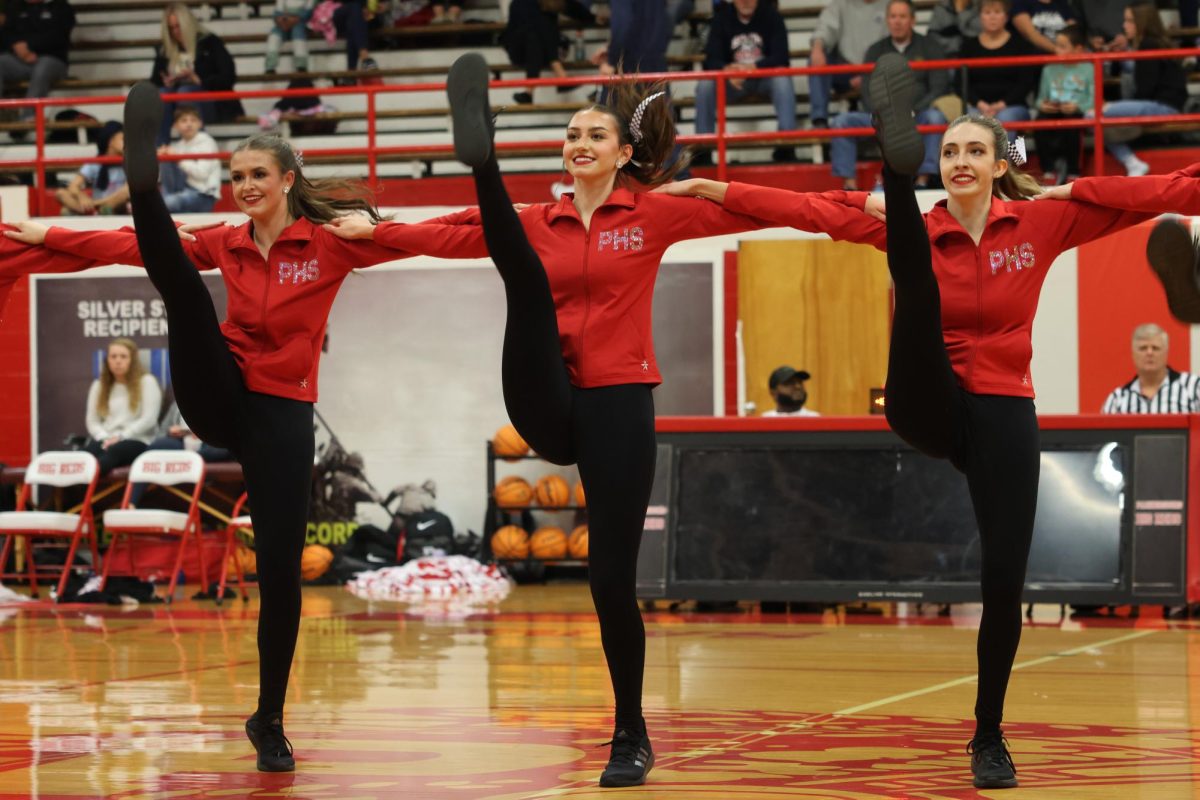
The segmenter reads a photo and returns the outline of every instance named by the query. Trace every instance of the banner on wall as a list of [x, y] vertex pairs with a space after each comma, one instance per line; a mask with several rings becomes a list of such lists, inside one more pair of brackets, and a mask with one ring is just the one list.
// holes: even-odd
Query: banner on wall
[[[38, 277], [33, 282], [32, 382], [35, 389], [33, 427], [34, 452], [58, 448], [71, 435], [86, 435], [85, 415], [88, 389], [100, 372], [108, 345], [114, 338], [131, 338], [138, 346], [143, 364], [165, 389], [169, 383], [169, 364], [167, 356], [167, 321], [163, 302], [149, 280], [141, 276], [96, 276], [85, 279]], [[225, 316], [225, 288], [219, 274], [203, 275], [220, 319]]]

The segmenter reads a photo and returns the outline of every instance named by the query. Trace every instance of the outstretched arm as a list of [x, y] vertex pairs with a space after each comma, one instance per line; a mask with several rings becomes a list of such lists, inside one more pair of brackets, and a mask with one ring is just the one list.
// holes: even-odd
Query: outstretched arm
[[[805, 193], [734, 182], [727, 184], [711, 181], [702, 181], [691, 186], [686, 181], [678, 191], [715, 200], [742, 219], [750, 218], [758, 222], [753, 228], [774, 227], [791, 227], [811, 232], [822, 232], [837, 240], [870, 244], [882, 250], [886, 245], [886, 229], [882, 219], [882, 204], [864, 192], [833, 191], [822, 193]], [[708, 235], [726, 231], [714, 231]]]
[[425, 255], [443, 258], [480, 258], [488, 256], [478, 209], [469, 209], [425, 222], [411, 224], [391, 222], [372, 223], [363, 216], [352, 216], [339, 218], [323, 227], [342, 239], [372, 239], [375, 245], [391, 252], [389, 260], [416, 255]]

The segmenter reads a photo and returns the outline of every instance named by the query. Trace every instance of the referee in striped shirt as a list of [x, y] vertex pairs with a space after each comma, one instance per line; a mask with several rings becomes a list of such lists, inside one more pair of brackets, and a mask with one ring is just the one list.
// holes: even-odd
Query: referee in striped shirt
[[1168, 345], [1168, 334], [1156, 324], [1148, 323], [1135, 328], [1132, 339], [1132, 352], [1137, 374], [1131, 381], [1113, 390], [1104, 403], [1102, 414], [1195, 413], [1200, 411], [1200, 375], [1174, 371], [1167, 365]]

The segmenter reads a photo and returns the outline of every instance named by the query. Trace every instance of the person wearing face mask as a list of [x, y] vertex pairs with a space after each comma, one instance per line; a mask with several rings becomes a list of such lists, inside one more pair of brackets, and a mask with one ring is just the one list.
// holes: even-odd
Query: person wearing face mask
[[[651, 301], [660, 258], [673, 242], [760, 228], [762, 220], [728, 211], [716, 204], [659, 193], [630, 191], [631, 182], [660, 187], [677, 173], [683, 162], [672, 158], [676, 129], [661, 85], [639, 85], [634, 77], [609, 84], [609, 104], [587, 106], [570, 118], [563, 147], [563, 160], [575, 186], [556, 203], [533, 205], [516, 212], [504, 187], [494, 151], [486, 61], [474, 52], [456, 60], [447, 78], [456, 156], [472, 169], [480, 206], [448, 217], [454, 224], [372, 225], [362, 219], [347, 218], [336, 225], [344, 235], [370, 237], [404, 250], [454, 258], [491, 256], [505, 285], [507, 316], [502, 359], [502, 390], [511, 422], [540, 456], [556, 464], [578, 464], [589, 508], [589, 579], [616, 703], [611, 756], [599, 780], [602, 787], [643, 784], [655, 758], [641, 710], [645, 636], [635, 585], [637, 554], [655, 469], [656, 448], [652, 389], [662, 381], [651, 340]], [[818, 230], [845, 193], [808, 196], [811, 227]]]
[[[1061, 252], [1168, 212], [1200, 214], [1200, 163], [1163, 176], [1087, 178], [1045, 191], [1018, 167], [1025, 161], [1020, 146], [1009, 144], [1003, 124], [991, 117], [963, 116], [952, 121], [942, 137], [938, 166], [949, 197], [921, 214], [912, 183], [926, 154], [913, 116], [918, 84], [902, 56], [881, 56], [870, 77], [870, 98], [884, 160], [885, 223], [868, 220], [872, 229], [864, 234], [860, 217], [843, 209], [844, 219], [824, 229], [833, 238], [868, 244], [886, 252], [895, 298], [885, 396], [887, 420], [895, 433], [915, 450], [948, 461], [966, 477], [980, 534], [982, 614], [977, 642], [978, 676], [975, 709], [976, 731], [968, 747], [975, 788], [1005, 788], [1017, 786], [1016, 770], [1000, 728], [1007, 685], [1021, 635], [1021, 597], [1032, 536], [1040, 465], [1040, 444], [1030, 369], [1033, 320], [1040, 291], [1050, 266]], [[807, 221], [807, 197], [777, 189], [738, 191], [712, 180], [675, 183], [671, 190], [721, 201], [732, 211], [769, 218], [782, 226]], [[849, 201], [864, 205], [869, 199], [860, 194]]]
[[[380, 222], [371, 191], [360, 182], [335, 178], [309, 180], [303, 174], [302, 159], [286, 140], [274, 134], [258, 134], [237, 145], [229, 163], [234, 202], [250, 219], [242, 225], [208, 227], [182, 243], [159, 191], [156, 140], [163, 118], [163, 103], [154, 84], [140, 81], [130, 93], [125, 105], [125, 170], [130, 190], [135, 231], [77, 231], [25, 222], [6, 236], [66, 254], [102, 254], [105, 263], [142, 264], [166, 305], [172, 382], [178, 407], [193, 433], [207, 444], [231, 450], [243, 468], [254, 521], [261, 602], [258, 635], [261, 674], [258, 707], [245, 726], [261, 771], [293, 771], [296, 763], [283, 727], [283, 708], [300, 619], [300, 556], [304, 546], [314, 449], [313, 418], [321, 345], [329, 311], [340, 285], [350, 271], [409, 255], [369, 241], [349, 241], [330, 232], [328, 224], [340, 215], [356, 212]], [[226, 321], [220, 324], [199, 270], [220, 269], [228, 293]]]
[[768, 387], [776, 405], [775, 409], [764, 411], [761, 417], [806, 416], [819, 416], [818, 412], [805, 407], [808, 397], [805, 383], [811, 376], [809, 372], [784, 365], [774, 370], [769, 377]]

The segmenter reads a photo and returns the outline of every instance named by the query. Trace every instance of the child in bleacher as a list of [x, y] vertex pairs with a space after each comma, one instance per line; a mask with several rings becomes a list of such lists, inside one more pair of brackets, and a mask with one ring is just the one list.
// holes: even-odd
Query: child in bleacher
[[[83, 215], [124, 213], [129, 199], [129, 192], [121, 164], [107, 164], [89, 163], [83, 165], [67, 187], [56, 190], [56, 198], [61, 205], [63, 215]], [[101, 129], [97, 141], [98, 154], [105, 156], [122, 156], [124, 151], [124, 136], [121, 123], [109, 120]]]
[[[1060, 119], [1077, 119], [1092, 111], [1095, 97], [1093, 64], [1087, 62], [1046, 64], [1043, 68], [1036, 103], [1039, 120]], [[1043, 171], [1043, 183], [1053, 182], [1059, 186], [1079, 175], [1080, 129], [1036, 130], [1035, 139], [1038, 155]], [[1055, 36], [1055, 53], [1061, 57], [1085, 52], [1085, 34], [1079, 25], [1070, 25]]]
[[[161, 190], [168, 210], [172, 212], [210, 212], [219, 198], [221, 188], [220, 159], [212, 158], [161, 162]], [[213, 137], [203, 130], [203, 123], [198, 109], [193, 106], [179, 106], [174, 114], [174, 128], [180, 133], [180, 138], [169, 145], [159, 147], [159, 154], [181, 154], [218, 153], [218, 147]]]

